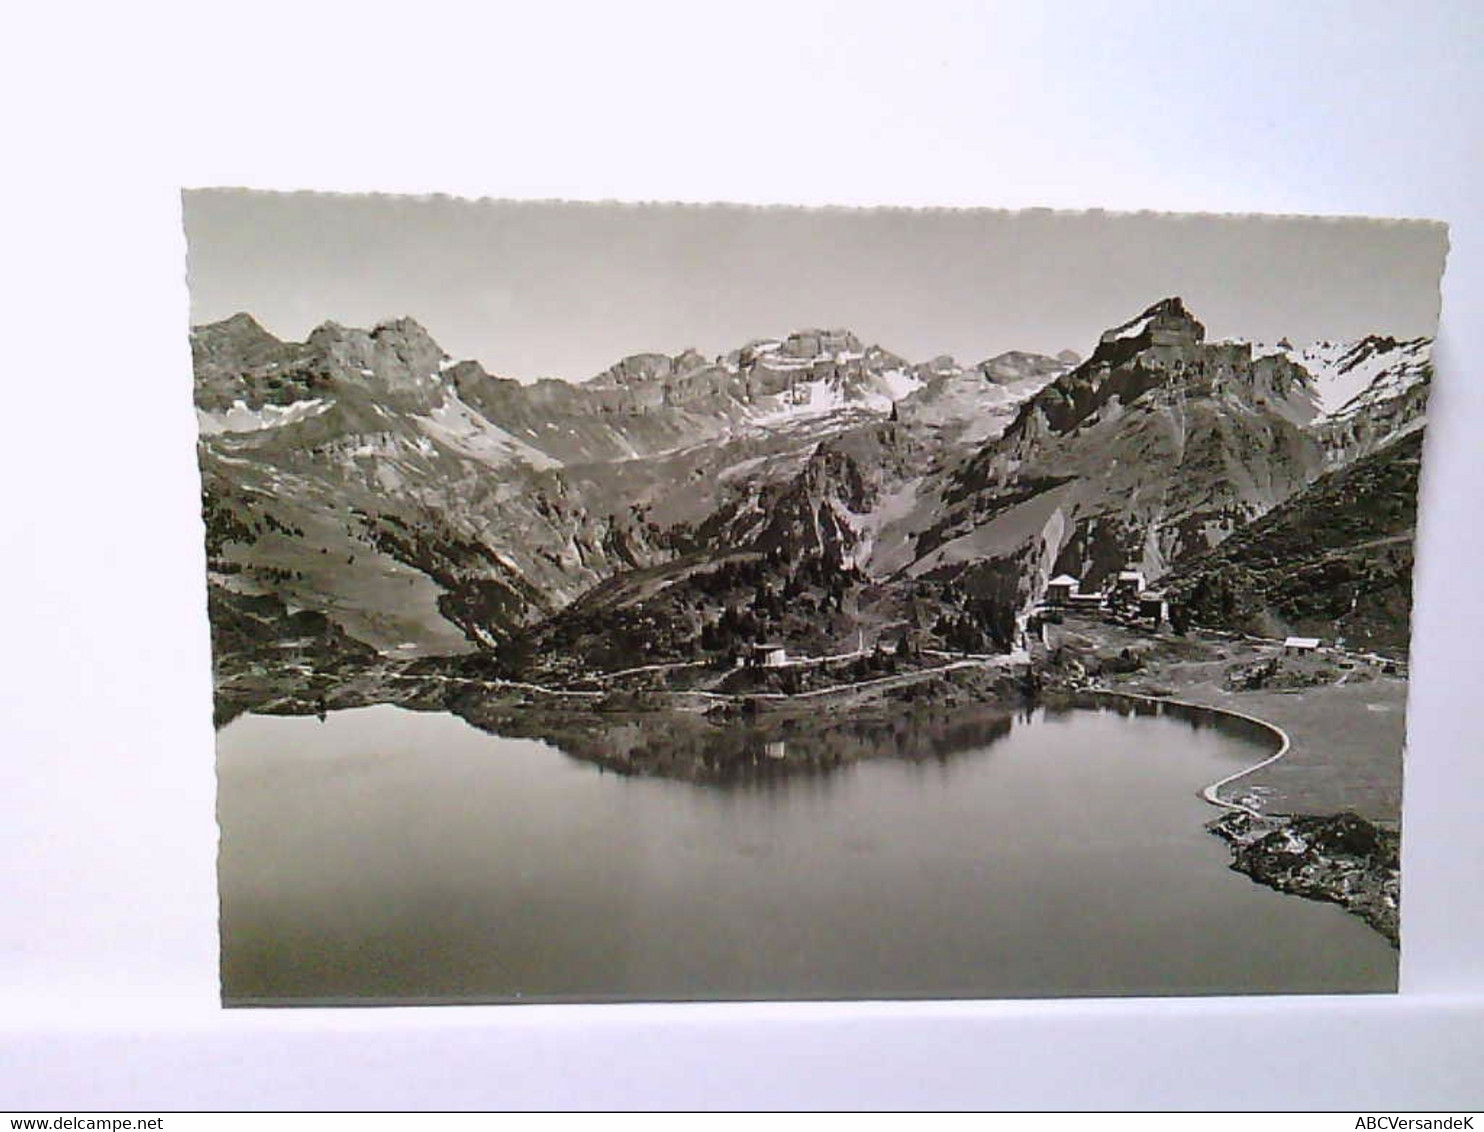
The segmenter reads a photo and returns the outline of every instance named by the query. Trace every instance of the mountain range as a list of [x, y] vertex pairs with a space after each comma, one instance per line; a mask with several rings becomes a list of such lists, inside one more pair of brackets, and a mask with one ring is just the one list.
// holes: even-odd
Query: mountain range
[[[1166, 298], [1099, 336], [1087, 357], [1014, 352], [966, 365], [946, 356], [914, 363], [843, 330], [804, 329], [707, 358], [693, 349], [630, 356], [585, 381], [516, 382], [449, 355], [410, 317], [359, 330], [325, 322], [300, 343], [279, 341], [245, 313], [191, 331], [213, 630], [218, 661], [308, 642], [337, 654], [409, 657], [477, 651], [534, 656], [549, 666], [615, 665], [700, 655], [764, 636], [822, 649], [909, 635], [930, 643], [1007, 647], [1013, 625], [1056, 573], [1072, 573], [1090, 588], [1131, 564], [1190, 600], [1196, 619], [1275, 632], [1353, 610], [1368, 643], [1405, 648], [1411, 560], [1385, 559], [1384, 599], [1330, 566], [1356, 547], [1400, 546], [1415, 520], [1415, 467], [1431, 377], [1430, 340], [1383, 337], [1307, 344], [1213, 341], [1179, 298]], [[1299, 599], [1285, 590], [1296, 561], [1310, 563]]]

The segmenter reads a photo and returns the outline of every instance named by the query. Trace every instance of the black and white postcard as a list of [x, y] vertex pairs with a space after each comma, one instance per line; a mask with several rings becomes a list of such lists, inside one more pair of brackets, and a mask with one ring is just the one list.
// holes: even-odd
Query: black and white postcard
[[1436, 223], [1237, 216], [546, 203], [203, 190], [184, 195], [217, 739], [222, 1000], [229, 1005], [1026, 997], [1393, 992], [1405, 933], [1400, 821], [1414, 537], [1446, 230]]

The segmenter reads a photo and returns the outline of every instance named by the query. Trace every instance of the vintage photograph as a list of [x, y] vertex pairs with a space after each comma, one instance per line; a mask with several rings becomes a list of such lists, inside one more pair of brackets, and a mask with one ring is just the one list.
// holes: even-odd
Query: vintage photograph
[[1414, 531], [1447, 229], [1433, 222], [1291, 217], [511, 202], [205, 189], [183, 194], [217, 735], [221, 992], [227, 1006], [788, 999], [980, 998], [1394, 992], [1404, 930], [1400, 837]]

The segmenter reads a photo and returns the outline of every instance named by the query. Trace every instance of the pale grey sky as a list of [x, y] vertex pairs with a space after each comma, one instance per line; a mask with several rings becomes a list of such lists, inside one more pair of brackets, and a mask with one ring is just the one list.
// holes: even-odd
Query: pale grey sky
[[629, 206], [204, 190], [184, 194], [193, 325], [246, 310], [282, 339], [300, 339], [327, 318], [358, 327], [406, 314], [418, 319], [455, 358], [473, 357], [501, 376], [586, 379], [629, 353], [696, 348], [707, 356], [804, 327], [844, 327], [913, 361], [948, 352], [967, 364], [1010, 349], [1088, 354], [1100, 333], [1167, 295], [1179, 294], [1213, 336], [1303, 342], [1384, 333], [1406, 337], [1435, 334], [1446, 236], [1442, 225], [1344, 220], [1044, 212], [772, 209], [725, 206]]

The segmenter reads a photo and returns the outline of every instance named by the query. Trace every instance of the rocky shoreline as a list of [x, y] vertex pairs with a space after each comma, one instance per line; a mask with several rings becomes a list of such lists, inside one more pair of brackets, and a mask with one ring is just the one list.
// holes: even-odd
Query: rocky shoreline
[[1277, 733], [1282, 743], [1275, 754], [1254, 767], [1208, 787], [1202, 793], [1203, 800], [1226, 809], [1222, 816], [1207, 824], [1207, 830], [1231, 846], [1230, 868], [1278, 891], [1338, 905], [1362, 919], [1399, 949], [1400, 833], [1348, 811], [1325, 816], [1265, 814], [1252, 807], [1263, 802], [1261, 793], [1248, 794], [1239, 804], [1222, 799], [1220, 789], [1233, 779], [1244, 778], [1285, 755], [1291, 742], [1282, 730], [1256, 717], [1219, 708], [1102, 689], [1094, 695], [1095, 702], [1121, 698], [1136, 704], [1179, 703], [1183, 707], [1220, 713], [1230, 719]]
[[1274, 816], [1255, 818], [1250, 814], [1232, 809], [1207, 827], [1232, 847], [1232, 869], [1281, 892], [1336, 904], [1363, 920], [1399, 949], [1400, 873], [1400, 834], [1348, 812], [1327, 816]]

